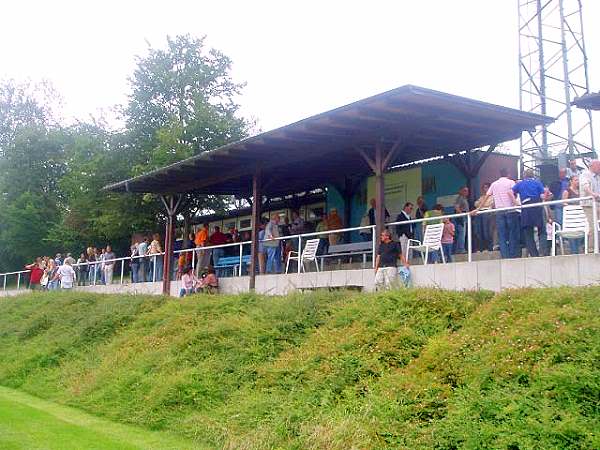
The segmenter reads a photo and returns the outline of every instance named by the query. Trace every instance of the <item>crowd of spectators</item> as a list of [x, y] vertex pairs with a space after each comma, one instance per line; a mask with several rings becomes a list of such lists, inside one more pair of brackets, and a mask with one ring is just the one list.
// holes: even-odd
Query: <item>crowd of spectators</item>
[[[558, 180], [546, 186], [529, 170], [525, 170], [521, 180], [512, 180], [505, 169], [500, 171], [500, 177], [492, 183], [483, 183], [480, 197], [471, 204], [468, 187], [461, 188], [457, 194], [452, 210], [446, 210], [438, 203], [429, 211], [422, 197], [418, 197], [416, 211], [413, 202], [407, 202], [396, 218], [399, 224], [394, 227], [396, 242], [389, 226], [385, 228], [380, 237], [375, 266], [375, 284], [380, 289], [389, 288], [402, 270], [398, 271], [397, 266], [399, 260], [407, 271], [410, 259], [407, 250], [408, 239], [422, 240], [423, 232], [428, 224], [439, 223], [438, 215], [464, 214], [454, 218], [444, 217], [441, 244], [446, 261], [452, 261], [453, 255], [465, 253], [466, 239], [466, 212], [473, 218], [473, 250], [483, 252], [498, 249], [502, 258], [522, 258], [524, 248], [527, 255], [533, 257], [550, 255], [553, 222], [562, 224], [564, 204], [543, 205], [546, 201], [576, 199], [582, 197], [594, 197], [580, 203], [588, 221], [588, 249], [582, 248], [584, 241], [583, 236], [573, 236], [568, 239], [571, 254], [592, 251], [594, 223], [592, 201], [600, 202], [600, 160], [591, 161], [587, 170], [580, 169], [573, 159], [566, 168], [560, 170]], [[372, 226], [374, 222], [376, 203], [371, 199], [371, 208], [365, 216]], [[430, 253], [430, 262], [439, 261], [439, 250]], [[421, 223], [408, 223], [417, 219], [432, 219]], [[483, 210], [501, 209], [497, 212], [481, 214]], [[540, 207], [522, 207], [539, 203]], [[389, 221], [389, 213], [385, 210], [386, 221]], [[502, 208], [514, 208], [509, 211]]]
[[112, 281], [115, 255], [110, 245], [103, 248], [89, 247], [76, 261], [70, 252], [64, 258], [60, 252], [53, 257], [45, 256], [36, 258], [34, 262], [25, 266], [29, 273], [29, 287], [34, 290], [45, 290], [72, 289], [75, 285], [79, 286], [96, 283], [110, 284]]
[[[550, 255], [553, 223], [562, 224], [563, 204], [544, 206], [544, 202], [590, 197], [600, 199], [600, 161], [595, 160], [590, 162], [588, 170], [581, 170], [575, 161], [570, 161], [568, 167], [560, 170], [558, 180], [546, 185], [536, 178], [532, 170], [525, 170], [521, 180], [511, 179], [505, 169], [501, 170], [499, 178], [493, 182], [482, 184], [480, 197], [471, 202], [468, 187], [463, 187], [458, 191], [452, 208], [445, 208], [438, 203], [429, 210], [422, 197], [417, 198], [416, 205], [408, 201], [396, 218], [396, 222], [405, 222], [418, 219], [432, 219], [422, 223], [401, 223], [392, 228], [392, 239], [397, 239], [405, 251], [409, 238], [421, 241], [427, 224], [439, 223], [437, 216], [468, 213], [472, 216], [473, 252], [486, 252], [498, 250], [502, 258], [521, 258], [524, 249], [529, 257], [545, 256]], [[446, 261], [453, 261], [453, 255], [465, 253], [467, 244], [466, 227], [466, 215], [443, 220], [442, 247]], [[581, 203], [588, 220], [589, 230], [588, 249], [582, 249], [584, 239], [580, 237], [568, 239], [570, 252], [574, 254], [584, 251], [591, 251], [593, 222], [591, 201]], [[371, 200], [371, 208], [365, 216], [371, 221], [374, 217], [375, 200]], [[517, 208], [510, 211], [500, 211], [492, 213], [480, 213], [483, 211], [504, 208]], [[439, 252], [432, 252], [430, 262], [439, 262]], [[540, 207], [520, 207], [539, 203]], [[364, 239], [370, 239], [370, 235], [366, 235]], [[404, 254], [407, 258], [413, 255]], [[386, 217], [390, 216], [386, 209]]]
[[[452, 262], [455, 255], [467, 252], [466, 213], [472, 216], [473, 251], [486, 252], [498, 250], [502, 258], [521, 258], [524, 248], [530, 257], [549, 255], [551, 246], [551, 227], [553, 222], [562, 223], [562, 205], [543, 205], [550, 200], [571, 199], [590, 196], [600, 200], [600, 161], [591, 161], [588, 170], [581, 170], [575, 161], [570, 161], [568, 167], [560, 170], [558, 180], [546, 186], [527, 169], [520, 180], [511, 179], [506, 170], [501, 170], [497, 181], [482, 183], [480, 197], [473, 201], [467, 186], [460, 189], [451, 208], [444, 208], [440, 203], [428, 208], [423, 197], [418, 197], [415, 203], [407, 202], [396, 218], [397, 225], [388, 228], [390, 242], [397, 241], [407, 264], [413, 255], [406, 254], [408, 239], [422, 240], [427, 224], [444, 223], [441, 242], [446, 262]], [[304, 221], [298, 211], [292, 211], [291, 218], [274, 213], [259, 224], [258, 273], [280, 273], [290, 251], [298, 251], [298, 239], [285, 237], [311, 232], [329, 232], [321, 236], [318, 253], [325, 254], [329, 246], [337, 245], [345, 237], [343, 233], [330, 232], [343, 229], [343, 222], [336, 209], [332, 207], [318, 222], [309, 224]], [[209, 273], [218, 276], [221, 258], [241, 255], [237, 244], [250, 241], [250, 231], [239, 232], [233, 225], [225, 233], [217, 226], [211, 228], [205, 222], [198, 231], [176, 241], [174, 250], [189, 250], [174, 255], [172, 278], [183, 280], [185, 294], [203, 287], [201, 282]], [[30, 284], [33, 289], [69, 289], [76, 285], [113, 283], [116, 255], [108, 244], [105, 248], [88, 247], [76, 261], [69, 253], [64, 259], [58, 253], [54, 258], [41, 257], [25, 267], [30, 271]], [[151, 237], [140, 237], [132, 244], [129, 262], [131, 283], [161, 280], [163, 275], [163, 250], [160, 234], [155, 234]], [[375, 225], [376, 201], [372, 199], [368, 210], [360, 226]], [[569, 239], [570, 253], [582, 252], [583, 239]], [[523, 206], [538, 203], [540, 207], [522, 208], [488, 214], [481, 211]], [[588, 201], [582, 204], [592, 231], [592, 203]], [[365, 242], [373, 239], [369, 228], [360, 232]], [[431, 263], [441, 260], [439, 252], [430, 252]], [[249, 255], [250, 244], [242, 246], [242, 255]], [[451, 219], [439, 217], [449, 214], [464, 214]], [[392, 220], [386, 208], [385, 213], [386, 223]], [[423, 223], [409, 223], [416, 219], [428, 219]]]

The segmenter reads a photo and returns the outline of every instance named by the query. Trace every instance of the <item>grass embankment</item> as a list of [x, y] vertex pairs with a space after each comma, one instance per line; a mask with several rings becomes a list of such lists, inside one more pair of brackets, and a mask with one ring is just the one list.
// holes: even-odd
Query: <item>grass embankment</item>
[[600, 288], [570, 289], [519, 290], [496, 296], [484, 293], [462, 294], [431, 290], [403, 291], [383, 294], [321, 293], [274, 298], [245, 295], [234, 297], [194, 297], [181, 302], [159, 298], [86, 295], [79, 293], [49, 295], [37, 294], [0, 300], [0, 384], [126, 423], [139, 425], [155, 430], [171, 430], [210, 448], [436, 448], [443, 449], [466, 448], [600, 448]]

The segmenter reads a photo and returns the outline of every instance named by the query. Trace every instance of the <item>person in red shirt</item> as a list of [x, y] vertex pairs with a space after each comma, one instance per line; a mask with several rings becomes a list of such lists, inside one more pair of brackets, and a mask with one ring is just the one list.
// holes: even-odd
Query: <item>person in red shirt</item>
[[34, 263], [25, 266], [26, 269], [30, 270], [30, 282], [29, 287], [33, 290], [41, 290], [42, 288], [40, 283], [44, 273], [43, 269], [41, 268], [42, 262], [41, 258], [37, 257]]
[[[219, 226], [215, 226], [213, 234], [210, 236], [209, 241], [210, 245], [221, 245], [229, 243], [229, 240], [226, 234], [222, 233]], [[224, 256], [225, 248], [217, 248], [213, 249], [212, 255], [213, 261], [213, 266], [217, 266], [220, 258]]]

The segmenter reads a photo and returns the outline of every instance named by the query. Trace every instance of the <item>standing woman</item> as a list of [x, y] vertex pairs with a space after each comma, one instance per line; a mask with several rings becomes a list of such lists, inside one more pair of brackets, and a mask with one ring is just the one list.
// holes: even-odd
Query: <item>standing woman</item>
[[93, 284], [94, 275], [95, 271], [95, 264], [93, 264], [96, 260], [95, 253], [95, 249], [91, 246], [87, 248], [88, 273], [88, 281], [89, 285]]
[[49, 258], [46, 270], [46, 274], [48, 278], [48, 282], [47, 287], [48, 290], [55, 290], [59, 288], [59, 283], [60, 283], [57, 272], [58, 272], [58, 268], [53, 258]]
[[[415, 219], [422, 219], [425, 217], [425, 213], [429, 210], [424, 200], [423, 196], [418, 196], [416, 202], [417, 207], [415, 215]], [[423, 223], [417, 223], [415, 229], [415, 239], [422, 241], [423, 235]]]
[[152, 281], [158, 281], [162, 279], [163, 275], [163, 258], [161, 254], [163, 250], [162, 249], [160, 241], [160, 236], [157, 232], [153, 235], [153, 239], [150, 245], [148, 253], [150, 255], [150, 259], [152, 263], [152, 271], [153, 277]]
[[139, 264], [140, 260], [138, 251], [139, 243], [135, 242], [130, 248], [131, 256], [130, 260], [131, 278], [131, 283], [135, 283], [139, 282], [138, 275], [139, 277]]
[[78, 259], [76, 263], [76, 272], [77, 282], [78, 286], [84, 286], [88, 280], [89, 274], [89, 267], [85, 251], [83, 252]]
[[[570, 178], [568, 188], [562, 192], [562, 197], [563, 200], [579, 198], [580, 197], [579, 182], [579, 177], [575, 175]], [[583, 237], [579, 238], [569, 238], [568, 240], [571, 254], [579, 254], [581, 248], [584, 243], [584, 238]], [[574, 203], [565, 203], [564, 207], [566, 206]]]

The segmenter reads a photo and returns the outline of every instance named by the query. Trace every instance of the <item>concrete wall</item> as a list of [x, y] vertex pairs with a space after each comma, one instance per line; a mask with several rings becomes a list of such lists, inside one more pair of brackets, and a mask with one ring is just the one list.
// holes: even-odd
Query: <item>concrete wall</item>
[[[434, 287], [451, 290], [475, 290], [480, 289], [498, 291], [511, 288], [534, 287], [582, 286], [600, 284], [600, 255], [590, 254], [504, 260], [492, 260], [446, 264], [415, 265], [411, 268], [414, 287]], [[374, 290], [374, 274], [372, 269], [357, 269], [283, 275], [261, 275], [256, 278], [256, 293], [268, 295], [284, 295], [295, 290], [307, 290], [319, 288], [332, 288], [355, 287], [367, 292]], [[120, 284], [79, 287], [75, 289], [88, 292], [161, 295], [162, 291], [162, 283]], [[246, 277], [224, 278], [220, 280], [220, 292], [224, 294], [236, 294], [248, 291], [249, 279]], [[181, 282], [171, 282], [171, 295], [177, 297]], [[27, 290], [0, 291], [0, 297], [28, 292]]]
[[425, 266], [412, 266], [413, 285], [417, 287], [436, 287], [452, 290], [472, 290], [481, 289], [499, 291], [510, 288], [534, 287], [582, 286], [600, 284], [600, 255], [571, 255], [565, 256], [481, 261], [469, 263], [437, 264]]

